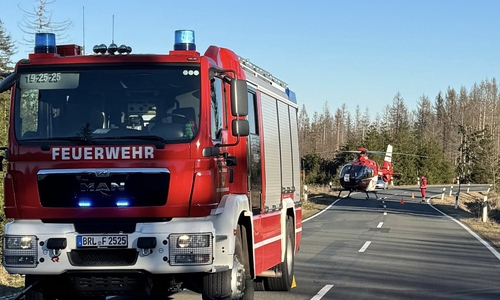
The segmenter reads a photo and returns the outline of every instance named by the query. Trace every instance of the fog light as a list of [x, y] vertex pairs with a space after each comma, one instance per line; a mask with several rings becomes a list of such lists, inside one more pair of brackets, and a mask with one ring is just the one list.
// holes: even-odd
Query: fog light
[[35, 264], [35, 260], [34, 256], [5, 256], [4, 259], [4, 263], [6, 266], [28, 265], [33, 265]]
[[204, 264], [210, 261], [210, 254], [198, 254], [196, 255], [176, 255], [175, 258], [175, 263], [180, 264]]

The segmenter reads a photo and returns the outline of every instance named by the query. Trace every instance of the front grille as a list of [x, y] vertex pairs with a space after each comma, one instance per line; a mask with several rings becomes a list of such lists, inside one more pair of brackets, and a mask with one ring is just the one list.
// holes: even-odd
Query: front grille
[[127, 207], [150, 206], [165, 206], [169, 188], [170, 174], [167, 169], [118, 169], [67, 169], [39, 170], [38, 175], [38, 187], [41, 205], [45, 207]]
[[99, 222], [97, 221], [81, 223], [76, 223], [74, 224], [76, 232], [81, 234], [98, 233], [133, 233], [136, 228], [136, 223], [122, 223], [117, 220], [114, 222]]
[[102, 297], [107, 296], [127, 296], [147, 293], [150, 288], [145, 275], [140, 273], [125, 273], [101, 274], [98, 273], [94, 274], [79, 274], [71, 277], [76, 292], [81, 296], [86, 297], [90, 296], [94, 297], [98, 296]]
[[134, 249], [84, 249], [82, 250], [73, 250], [68, 253], [68, 257], [70, 262], [73, 266], [127, 266], [134, 265], [138, 257], [138, 252]]

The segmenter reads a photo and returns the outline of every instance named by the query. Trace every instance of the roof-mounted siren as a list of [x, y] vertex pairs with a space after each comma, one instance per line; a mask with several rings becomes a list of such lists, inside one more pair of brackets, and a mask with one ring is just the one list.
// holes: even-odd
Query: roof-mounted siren
[[38, 54], [41, 53], [56, 53], [57, 51], [55, 38], [55, 34], [53, 33], [36, 33], [35, 36], [35, 44], [34, 53]]
[[174, 50], [187, 51], [192, 51], [196, 50], [195, 39], [195, 34], [193, 30], [176, 30], [175, 33], [175, 37]]

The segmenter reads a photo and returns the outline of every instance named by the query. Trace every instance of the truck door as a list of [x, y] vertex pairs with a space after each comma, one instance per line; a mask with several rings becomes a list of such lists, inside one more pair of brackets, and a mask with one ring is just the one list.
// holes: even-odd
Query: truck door
[[249, 107], [248, 112], [248, 118], [250, 129], [250, 135], [248, 136], [247, 151], [249, 187], [249, 198], [251, 203], [253, 214], [254, 216], [260, 214], [262, 210], [262, 176], [260, 134], [259, 136], [258, 115], [256, 109], [256, 93], [249, 91], [248, 94], [248, 103]]

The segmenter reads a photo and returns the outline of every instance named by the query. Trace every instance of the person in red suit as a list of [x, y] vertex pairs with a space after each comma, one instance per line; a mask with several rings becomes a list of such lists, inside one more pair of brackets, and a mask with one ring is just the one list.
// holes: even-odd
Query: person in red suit
[[420, 179], [420, 187], [422, 199], [422, 202], [425, 202], [426, 198], [426, 194], [427, 180], [425, 176], [423, 174]]

